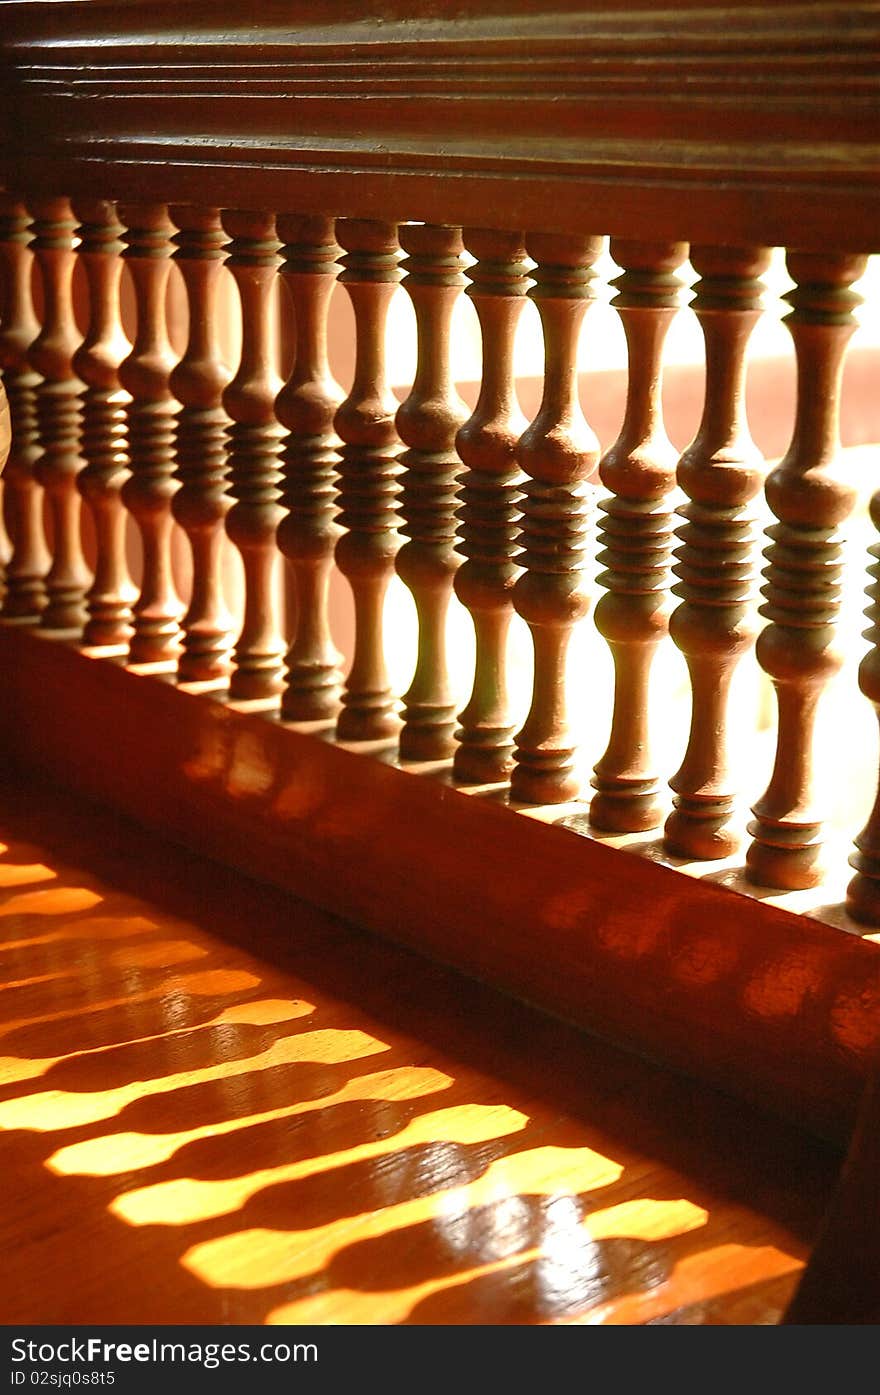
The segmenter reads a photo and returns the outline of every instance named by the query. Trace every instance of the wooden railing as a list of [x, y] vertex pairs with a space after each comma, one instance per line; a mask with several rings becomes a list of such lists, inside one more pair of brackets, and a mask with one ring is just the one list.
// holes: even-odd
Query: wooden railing
[[[768, 904], [767, 891], [821, 887], [826, 869], [813, 770], [815, 712], [840, 663], [838, 621], [845, 529], [855, 496], [837, 468], [842, 371], [868, 255], [880, 249], [876, 108], [880, 12], [875, 5], [532, 6], [527, 16], [490, 3], [445, 19], [415, 1], [369, 17], [265, 2], [220, 32], [208, 5], [9, 4], [2, 81], [0, 365], [12, 409], [13, 443], [4, 481], [11, 548], [3, 604], [7, 747], [143, 818], [565, 1013], [837, 1130], [880, 1033], [877, 944]], [[747, 342], [761, 314], [771, 247], [785, 247], [798, 394], [787, 453], [768, 467], [749, 436], [744, 393]], [[628, 380], [618, 436], [603, 449], [583, 413], [578, 372], [580, 324], [602, 286], [606, 250], [617, 268], [611, 293], [627, 339]], [[687, 262], [706, 352], [702, 422], [682, 455], [665, 436], [660, 389], [665, 336], [682, 303]], [[606, 748], [585, 791], [570, 715], [583, 698], [567, 676], [571, 637], [593, 623], [613, 656], [614, 694]], [[747, 833], [739, 816], [741, 762], [726, 731], [736, 667], [756, 662], [776, 692], [776, 757], [754, 789]], [[669, 788], [649, 748], [653, 657], [673, 642], [686, 661], [692, 699], [690, 732]], [[856, 839], [847, 911], [860, 926], [880, 926], [880, 801]], [[383, 604], [394, 574], [410, 591], [418, 622], [408, 690], [395, 693], [388, 673]], [[530, 421], [517, 403], [513, 338], [526, 297], [536, 304], [544, 340], [543, 396]], [[415, 310], [417, 352], [402, 401], [388, 389], [386, 314], [399, 282]], [[472, 410], [457, 394], [453, 310], [464, 291], [478, 314], [484, 367]], [[470, 614], [476, 639], [471, 698], [461, 707], [448, 677], [447, 616], [454, 595]], [[355, 347], [351, 380], [334, 382], [327, 355], [328, 303], [337, 278], [350, 299]], [[514, 720], [505, 666], [512, 617], [529, 626], [535, 661], [527, 716]], [[330, 585], [335, 567], [349, 585], [355, 624], [351, 653], [338, 652]], [[861, 691], [880, 707], [880, 637], [875, 582]], [[239, 361], [225, 365], [219, 340], [231, 274], [241, 308]], [[692, 876], [738, 854], [756, 899]], [[186, 300], [184, 340], [171, 348], [167, 286], [176, 264]], [[642, 860], [602, 841], [602, 836], [655, 833]], [[244, 577], [240, 615], [229, 610], [230, 543]], [[217, 777], [229, 808], [205, 813], [205, 783]], [[761, 501], [771, 511], [758, 609]], [[572, 827], [589, 823], [587, 840], [551, 826], [556, 805]], [[189, 540], [188, 572], [174, 566], [177, 530]], [[473, 790], [471, 809], [448, 799], [451, 783]], [[399, 775], [419, 770], [419, 793]]]

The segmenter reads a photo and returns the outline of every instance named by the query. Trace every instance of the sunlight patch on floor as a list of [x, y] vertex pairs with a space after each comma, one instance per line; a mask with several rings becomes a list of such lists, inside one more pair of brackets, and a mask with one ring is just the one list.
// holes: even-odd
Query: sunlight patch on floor
[[13, 895], [0, 903], [0, 917], [6, 918], [21, 915], [62, 916], [88, 910], [101, 903], [102, 896], [83, 887], [58, 887]]
[[679, 1308], [705, 1303], [710, 1299], [733, 1293], [750, 1282], [758, 1260], [763, 1282], [785, 1276], [796, 1276], [804, 1267], [803, 1257], [772, 1244], [754, 1246], [724, 1243], [684, 1257], [676, 1264], [668, 1286], [661, 1290], [636, 1292], [615, 1298], [614, 1304], [600, 1305], [583, 1319], [590, 1325], [633, 1325], [655, 1320]]
[[56, 880], [58, 876], [58, 872], [41, 863], [27, 864], [0, 864], [0, 885], [2, 889], [47, 881]]
[[85, 1141], [62, 1148], [46, 1160], [46, 1168], [59, 1175], [108, 1176], [154, 1167], [170, 1160], [179, 1148], [197, 1140], [233, 1135], [240, 1129], [273, 1120], [291, 1119], [332, 1108], [338, 1104], [383, 1100], [401, 1101], [420, 1098], [448, 1089], [453, 1083], [452, 1078], [432, 1068], [409, 1067], [404, 1071], [379, 1072], [347, 1081], [339, 1090], [318, 1098], [213, 1124], [172, 1133], [153, 1135], [130, 1132]]
[[[191, 1030], [202, 1030], [225, 1025], [238, 1026], [265, 1026], [281, 1024], [314, 1013], [315, 1005], [302, 1000], [291, 1001], [266, 999], [261, 1001], [233, 1004]], [[112, 1054], [120, 1049], [120, 1043], [112, 1042], [90, 1050], [43, 1058], [0, 1057], [0, 1085], [21, 1082], [46, 1074], [52, 1068], [64, 1061], [99, 1059], [102, 1054]], [[168, 1040], [168, 1032], [163, 1032], [129, 1038], [124, 1044], [126, 1048], [154, 1043], [159, 1047]], [[104, 1144], [104, 1140], [89, 1140], [82, 1144], [71, 1146], [87, 1149]], [[114, 1141], [114, 1145], [125, 1135], [117, 1135]], [[150, 1142], [156, 1144], [156, 1138], [151, 1135]], [[62, 1154], [70, 1151], [62, 1148]]]
[[[265, 1187], [326, 1173], [354, 1164], [389, 1161], [393, 1168], [395, 1156], [412, 1147], [450, 1143], [466, 1146], [490, 1141], [516, 1133], [528, 1123], [525, 1115], [505, 1107], [470, 1104], [437, 1111], [415, 1119], [388, 1139], [380, 1139], [338, 1151], [328, 1151], [308, 1159], [257, 1170], [239, 1178], [205, 1181], [187, 1178], [161, 1183], [126, 1193], [112, 1201], [110, 1211], [130, 1224], [187, 1225], [234, 1213]], [[431, 1179], [422, 1172], [413, 1189], [422, 1190]]]
[[202, 1083], [224, 1083], [257, 1070], [297, 1063], [342, 1063], [386, 1051], [387, 1045], [362, 1031], [326, 1029], [283, 1038], [256, 1055], [195, 1070], [188, 1068], [146, 1081], [141, 1080], [93, 1095], [53, 1090], [19, 1099], [0, 1102], [0, 1128], [21, 1128], [47, 1132], [79, 1127], [114, 1118], [127, 1104], [148, 1096], [168, 1095], [179, 1089]]
[[[519, 1253], [525, 1244], [523, 1219], [518, 1213], [512, 1220], [509, 1209], [511, 1198], [531, 1197], [530, 1207], [569, 1191], [573, 1194], [597, 1191], [617, 1181], [623, 1172], [622, 1166], [586, 1147], [562, 1148], [550, 1145], [509, 1154], [493, 1160], [473, 1183], [443, 1187], [442, 1179], [433, 1178], [430, 1194], [380, 1204], [359, 1215], [303, 1230], [276, 1230], [257, 1226], [191, 1246], [180, 1259], [184, 1267], [207, 1285], [261, 1287], [303, 1280], [329, 1269], [329, 1281], [333, 1282], [333, 1260], [342, 1246], [351, 1247], [373, 1238], [395, 1234], [402, 1245], [401, 1254], [407, 1253], [405, 1230], [429, 1223], [459, 1231], [472, 1212], [498, 1213], [498, 1234], [490, 1235], [487, 1243], [494, 1251], [509, 1245]], [[473, 1219], [485, 1223], [482, 1213]]]

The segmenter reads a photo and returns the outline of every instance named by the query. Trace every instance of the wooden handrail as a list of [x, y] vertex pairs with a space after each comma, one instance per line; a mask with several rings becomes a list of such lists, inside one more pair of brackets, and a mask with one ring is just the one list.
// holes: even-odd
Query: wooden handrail
[[793, 245], [807, 249], [874, 250], [880, 209], [876, 83], [880, 54], [880, 13], [875, 3], [817, 0], [760, 5], [726, 0], [610, 0], [591, 6], [571, 0], [466, 0], [447, 14], [428, 0], [338, 4], [333, 0], [256, 0], [243, 12], [222, 14], [208, 3], [22, 3], [5, 4], [0, 83], [0, 166], [11, 188], [76, 189], [99, 196], [184, 202], [196, 196], [206, 204], [474, 226], [484, 224], [488, 186], [494, 227], [590, 235], [600, 207], [604, 233], [631, 238], [655, 238], [718, 245]]

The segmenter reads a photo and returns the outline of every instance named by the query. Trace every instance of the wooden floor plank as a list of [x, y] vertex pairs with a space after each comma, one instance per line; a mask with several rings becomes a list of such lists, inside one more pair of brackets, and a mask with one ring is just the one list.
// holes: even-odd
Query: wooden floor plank
[[424, 1323], [772, 1323], [779, 1320], [815, 1234], [839, 1164], [839, 1155], [793, 1128], [605, 1045], [493, 992], [100, 812], [40, 789], [6, 786], [0, 790], [0, 1114], [5, 1201], [0, 1220], [0, 1321], [15, 1322]]

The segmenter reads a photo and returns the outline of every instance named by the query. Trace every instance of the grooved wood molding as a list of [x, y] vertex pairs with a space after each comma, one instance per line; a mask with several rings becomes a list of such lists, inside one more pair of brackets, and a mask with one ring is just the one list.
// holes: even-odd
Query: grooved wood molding
[[650, 201], [652, 235], [678, 239], [791, 245], [795, 193], [798, 246], [863, 251], [877, 246], [880, 5], [847, 3], [753, 4], [662, 4], [479, 3], [310, 4], [259, 0], [234, 14], [205, 3], [62, 3], [4, 3], [0, 120], [0, 163], [12, 188], [26, 169], [29, 183], [59, 193], [75, 162], [78, 190], [112, 197], [199, 198], [222, 206], [303, 207], [335, 214], [482, 225], [488, 206], [495, 226], [553, 231], [645, 235], [645, 197]]

